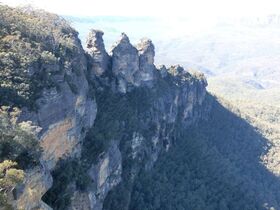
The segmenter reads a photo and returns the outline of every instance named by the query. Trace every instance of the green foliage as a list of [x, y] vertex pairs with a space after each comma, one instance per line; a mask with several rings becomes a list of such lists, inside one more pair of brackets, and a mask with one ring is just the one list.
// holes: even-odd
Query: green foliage
[[189, 72], [185, 71], [183, 67], [176, 65], [178, 66], [171, 66], [168, 70], [168, 81], [173, 83], [174, 84], [178, 86], [179, 85], [184, 84], [184, 83], [193, 81], [195, 78]]
[[[261, 156], [265, 151], [267, 140], [261, 135], [251, 126], [239, 116], [229, 111], [216, 102], [214, 102], [208, 121], [201, 121], [199, 124], [181, 132], [176, 141], [177, 143], [168, 153], [161, 156], [152, 171], [145, 171], [141, 172], [133, 187], [129, 209], [137, 210], [178, 209], [196, 209], [223, 210], [230, 209], [234, 210], [245, 209], [249, 210], [262, 209], [267, 205], [267, 209], [278, 208], [280, 203], [279, 196], [279, 191], [280, 183], [279, 179], [269, 172], [259, 161]], [[124, 206], [116, 203], [110, 208], [105, 209], [125, 209]], [[114, 194], [123, 194], [119, 191]]]
[[34, 127], [27, 123], [22, 123], [20, 124], [16, 123], [16, 117], [19, 111], [15, 109], [10, 112], [8, 107], [2, 107], [0, 110], [0, 161], [3, 161], [7, 159], [12, 160], [18, 162], [20, 167], [25, 169], [26, 168], [31, 167], [38, 164], [41, 151], [38, 141], [34, 135], [33, 130], [37, 127]]
[[135, 111], [129, 103], [126, 96], [119, 94], [114, 93], [109, 90], [104, 90], [106, 91], [96, 93], [96, 97], [98, 108], [98, 110], [94, 125], [88, 132], [85, 139], [83, 147], [82, 158], [89, 162], [96, 162], [98, 157], [102, 152], [106, 150], [112, 140], [120, 140], [122, 135], [124, 134], [124, 129], [121, 125], [125, 122], [134, 120]]
[[15, 185], [22, 183], [24, 179], [24, 171], [16, 168], [17, 167], [17, 163], [9, 160], [4, 160], [6, 161], [0, 162], [0, 205], [5, 207], [6, 208], [11, 208], [11, 207], [8, 203], [8, 195], [6, 194], [11, 193], [11, 191], [17, 186]]
[[51, 52], [47, 51], [43, 51], [41, 54], [41, 59], [45, 62], [43, 63], [49, 64], [53, 64], [57, 63], [59, 59], [55, 57], [55, 55]]
[[94, 125], [88, 132], [84, 142], [82, 156], [89, 162], [95, 162], [97, 158], [102, 152], [106, 150], [112, 140], [116, 141], [120, 141], [123, 137], [131, 135], [131, 131], [142, 131], [143, 134], [148, 134], [156, 125], [152, 125], [143, 127], [139, 121], [141, 118], [140, 116], [147, 112], [151, 107], [153, 102], [158, 98], [157, 93], [152, 90], [148, 88], [139, 88], [130, 92], [126, 95], [119, 94], [111, 92], [111, 90], [107, 90], [96, 93], [96, 98], [98, 110]]
[[[155, 125], [148, 124], [143, 127], [139, 121], [139, 116], [146, 112], [149, 115], [148, 109], [156, 98], [149, 88], [142, 88], [125, 95], [119, 94], [111, 92], [111, 90], [107, 90], [96, 92], [96, 99], [98, 107], [98, 110], [94, 125], [87, 133], [82, 146], [82, 156], [80, 160], [61, 160], [56, 169], [52, 173], [54, 181], [52, 188], [44, 195], [43, 200], [55, 209], [66, 209], [69, 204], [72, 193], [71, 186], [75, 186], [82, 191], [86, 190], [90, 185], [90, 179], [87, 173], [90, 166], [98, 161], [98, 158], [101, 153], [106, 151], [112, 140], [113, 141], [121, 141], [128, 138], [132, 135], [132, 131], [137, 131], [147, 135], [155, 130]], [[131, 165], [130, 160], [125, 160], [125, 167], [130, 167]], [[125, 186], [124, 189], [127, 191], [129, 187]]]
[[127, 209], [130, 201], [131, 185], [131, 184], [126, 182], [122, 182], [117, 186], [117, 190], [116, 190], [113, 188], [108, 194], [103, 204], [103, 208], [104, 210], [109, 209], [113, 206], [119, 209]]
[[98, 161], [97, 157], [108, 147], [111, 140], [118, 138], [118, 134], [121, 132], [119, 118], [121, 113], [119, 111], [119, 104], [121, 100], [121, 96], [117, 96], [108, 91], [97, 94], [96, 98], [99, 111], [98, 110], [95, 122], [93, 128], [89, 130], [87, 134], [84, 142], [82, 154], [82, 158], [87, 160], [89, 163]]
[[36, 109], [35, 101], [40, 96], [43, 89], [46, 88], [56, 87], [53, 76], [60, 73], [61, 70], [68, 62], [75, 70], [80, 68], [77, 66], [72, 66], [71, 61], [76, 49], [74, 40], [78, 33], [69, 26], [67, 22], [59, 16], [42, 11], [29, 8], [11, 8], [6, 6], [0, 5], [0, 105], [5, 105], [21, 107], [26, 106], [31, 109]]
[[242, 117], [248, 121], [260, 131], [270, 142], [269, 151], [261, 157], [267, 167], [274, 173], [279, 174], [280, 169], [280, 165], [276, 163], [279, 161], [279, 156], [280, 122], [280, 99], [279, 88], [254, 89], [244, 86], [244, 82], [238, 81], [233, 78], [225, 78], [225, 80], [221, 81], [217, 78], [212, 78], [209, 82], [209, 90], [217, 95], [221, 98], [222, 97], [230, 103], [237, 107], [242, 114]]
[[87, 189], [91, 184], [91, 180], [86, 171], [86, 167], [82, 166], [80, 162], [76, 159], [71, 159], [67, 160], [60, 160], [57, 165], [55, 169], [52, 173], [52, 176], [54, 181], [52, 186], [50, 190], [44, 195], [42, 199], [53, 208], [58, 210], [62, 210], [67, 209], [70, 203], [72, 194], [73, 196], [73, 186], [71, 189], [71, 184], [77, 187], [77, 189], [83, 191]]
[[0, 176], [0, 205], [5, 207], [7, 209], [12, 209], [8, 202], [8, 194], [10, 194], [17, 184], [23, 183], [24, 175], [24, 171], [20, 169], [27, 169], [39, 163], [40, 152], [40, 148], [37, 140], [32, 132], [34, 128], [28, 123], [22, 123], [20, 124], [16, 123], [17, 117], [19, 111], [16, 109], [10, 110], [10, 107], [1, 107], [0, 110]]
[[[211, 103], [211, 111], [208, 116], [207, 120], [202, 120], [198, 124], [186, 129], [179, 123], [175, 124], [176, 129], [174, 145], [170, 148], [169, 152], [161, 155], [151, 171], [141, 170], [133, 183], [131, 179], [124, 174], [129, 173], [129, 167], [130, 163], [128, 158], [124, 158], [123, 167], [123, 181], [109, 193], [105, 200], [103, 208], [107, 210], [113, 209], [154, 210], [164, 209], [168, 210], [179, 209], [194, 209], [225, 210], [229, 209], [236, 210], [242, 209], [246, 210], [263, 209], [278, 209], [280, 203], [279, 194], [280, 183], [279, 178], [275, 176], [260, 162], [260, 158], [265, 152], [268, 144], [267, 140], [253, 127], [245, 120], [243, 119], [237, 111], [233, 112], [230, 107], [224, 107], [219, 103], [214, 98], [207, 96], [207, 106]], [[123, 151], [123, 157], [125, 157], [125, 151]]]

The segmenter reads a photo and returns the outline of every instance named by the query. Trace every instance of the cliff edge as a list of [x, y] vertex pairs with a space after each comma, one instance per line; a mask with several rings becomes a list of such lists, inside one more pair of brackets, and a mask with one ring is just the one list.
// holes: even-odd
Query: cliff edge
[[[197, 122], [203, 115], [202, 107], [206, 93], [207, 82], [202, 75], [196, 76], [190, 74], [180, 66], [164, 67], [157, 68], [154, 64], [155, 51], [152, 41], [148, 39], [142, 39], [136, 47], [131, 44], [127, 35], [123, 33], [110, 52], [106, 52], [102, 38], [103, 32], [98, 30], [92, 30], [88, 37], [86, 51], [82, 48], [77, 32], [69, 26], [65, 20], [58, 16], [41, 11], [35, 11], [29, 8], [15, 9], [0, 5], [1, 17], [1, 55], [1, 73], [0, 78], [1, 106], [7, 106], [11, 109], [16, 107], [21, 111], [17, 118], [17, 123], [27, 122], [41, 131], [35, 133], [41, 148], [41, 155], [38, 165], [24, 169], [26, 173], [24, 183], [16, 188], [14, 195], [10, 198], [13, 206], [18, 209], [102, 209], [103, 203], [109, 191], [122, 182], [132, 184], [141, 169], [149, 170], [156, 161], [159, 155], [169, 150], [176, 140], [175, 135], [179, 127], [186, 127]], [[3, 161], [6, 156], [0, 156]]]

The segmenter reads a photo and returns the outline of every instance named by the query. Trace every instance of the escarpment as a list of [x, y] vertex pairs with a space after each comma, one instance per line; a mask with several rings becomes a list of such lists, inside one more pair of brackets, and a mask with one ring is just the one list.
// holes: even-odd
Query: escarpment
[[[271, 146], [268, 140], [237, 111], [231, 106], [206, 93], [207, 82], [203, 74], [185, 69], [178, 65], [167, 67], [163, 65], [158, 67], [154, 65], [155, 47], [150, 39], [143, 38], [134, 46], [124, 32], [108, 53], [105, 48], [102, 31], [93, 29], [89, 33], [84, 49], [76, 32], [64, 19], [56, 15], [28, 8], [15, 9], [0, 5], [0, 206], [17, 209], [102, 210], [137, 210], [178, 209], [237, 210], [244, 209], [248, 210], [279, 209], [280, 203], [280, 179], [269, 170], [262, 159]], [[3, 187], [7, 175], [10, 170], [19, 173], [19, 181]]]
[[[81, 156], [74, 160], [69, 158], [58, 164], [53, 173], [54, 185], [44, 196], [43, 200], [55, 209], [63, 208], [78, 209], [83, 205], [83, 209], [102, 209], [105, 198], [110, 191], [121, 184], [133, 183], [137, 177], [140, 170], [149, 170], [153, 165], [161, 153], [167, 152], [176, 141], [175, 133], [179, 127], [186, 127], [197, 122], [203, 115], [202, 105], [206, 94], [206, 81], [203, 77], [199, 78], [192, 75], [179, 66], [173, 66], [168, 69], [164, 67], [157, 69], [154, 64], [154, 46], [150, 40], [144, 38], [135, 48], [130, 42], [128, 37], [123, 33], [112, 49], [110, 56], [105, 50], [102, 37], [103, 33], [97, 30], [92, 30], [87, 38], [88, 80], [92, 90], [89, 94], [90, 97], [95, 98], [97, 106], [97, 114], [93, 126], [89, 129], [83, 142]], [[61, 174], [71, 174], [73, 170], [77, 170], [75, 177], [64, 184], [59, 181]], [[66, 192], [72, 196], [63, 196]], [[130, 190], [131, 185], [126, 188]], [[60, 192], [56, 190], [63, 188]]]
[[[25, 104], [2, 94], [1, 104], [20, 108], [21, 112], [18, 118], [18, 122], [31, 121], [32, 125], [39, 127], [40, 131], [37, 135], [42, 151], [39, 165], [26, 171], [26, 177], [24, 183], [18, 187], [12, 203], [15, 208], [22, 209], [102, 209], [105, 198], [111, 190], [122, 184], [129, 191], [140, 170], [150, 170], [160, 154], [168, 151], [176, 141], [175, 134], [179, 127], [186, 127], [198, 121], [203, 115], [202, 105], [206, 94], [205, 88], [207, 84], [204, 77], [199, 78], [192, 75], [179, 66], [156, 68], [154, 64], [155, 51], [151, 40], [143, 38], [136, 47], [131, 44], [127, 35], [123, 33], [112, 49], [110, 53], [106, 52], [102, 37], [103, 32], [98, 30], [90, 31], [84, 51], [78, 38], [77, 32], [70, 27], [60, 17], [42, 12], [20, 10], [19, 13], [32, 19], [40, 27], [44, 28], [49, 25], [49, 31], [42, 32], [43, 38], [38, 36], [34, 46], [33, 39], [37, 36], [30, 31], [26, 32], [20, 27], [16, 29], [22, 36], [15, 38], [15, 42], [31, 47], [35, 58], [32, 62], [28, 62], [16, 69], [9, 69], [4, 59], [1, 64], [10, 75], [12, 71], [19, 73], [31, 87], [38, 83], [42, 85], [36, 91], [36, 97], [25, 97]], [[16, 45], [7, 45], [9, 50], [22, 60], [27, 53], [18, 49]], [[3, 13], [3, 27], [9, 28], [13, 22]], [[8, 29], [1, 37], [2, 44], [6, 41], [5, 37], [10, 36]], [[11, 83], [11, 89], [18, 86], [9, 77], [4, 79]], [[32, 27], [31, 23], [21, 20], [22, 25]], [[3, 82], [1, 92], [6, 88]], [[60, 28], [53, 26], [56, 21]]]
[[1, 105], [16, 107], [20, 108], [21, 112], [18, 118], [18, 122], [30, 121], [32, 125], [41, 128], [38, 137], [42, 151], [40, 165], [26, 171], [27, 175], [24, 184], [17, 192], [16, 199], [13, 205], [18, 209], [32, 209], [36, 208], [49, 209], [40, 199], [52, 185], [52, 178], [50, 173], [55, 167], [60, 158], [79, 157], [81, 152], [81, 145], [87, 131], [93, 124], [96, 114], [96, 104], [94, 99], [88, 96], [89, 88], [88, 82], [86, 77], [87, 69], [87, 60], [76, 31], [69, 26], [67, 22], [58, 16], [41, 11], [33, 11], [22, 9], [14, 9], [1, 5]]

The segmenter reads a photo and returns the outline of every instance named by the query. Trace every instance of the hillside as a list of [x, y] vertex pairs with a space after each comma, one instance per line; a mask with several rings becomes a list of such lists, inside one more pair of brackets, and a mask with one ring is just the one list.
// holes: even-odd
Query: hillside
[[[145, 28], [144, 32], [146, 36], [152, 36], [156, 45], [156, 52], [155, 61], [158, 65], [162, 63], [168, 65], [174, 63], [179, 63], [188, 70], [197, 69], [205, 73], [208, 81], [207, 90], [213, 94], [226, 100], [235, 105], [250, 122], [256, 126], [269, 141], [271, 144], [270, 151], [265, 158], [269, 167], [274, 173], [279, 174], [279, 166], [278, 155], [280, 136], [279, 137], [280, 123], [279, 106], [280, 102], [279, 85], [279, 57], [280, 51], [278, 46], [280, 33], [279, 28], [279, 15], [269, 15], [271, 16], [247, 17], [242, 19], [234, 18], [230, 19], [204, 20], [177, 18], [170, 20], [150, 18], [145, 19], [125, 17], [121, 19], [115, 19], [115, 23], [110, 21], [114, 17], [92, 17], [76, 19], [72, 18], [73, 23], [80, 32], [82, 38], [87, 28], [92, 24], [102, 28], [106, 32], [105, 41], [109, 44], [120, 28], [129, 31], [132, 25], [141, 25], [141, 28]], [[133, 36], [134, 40], [138, 38], [141, 33], [136, 30], [130, 32]]]
[[[272, 152], [270, 138], [261, 134], [252, 118], [241, 113], [230, 105], [213, 96], [206, 90], [207, 82], [205, 76], [201, 73], [185, 69], [179, 65], [155, 67], [155, 47], [151, 39], [143, 38], [134, 46], [126, 34], [122, 33], [108, 53], [103, 40], [103, 31], [90, 29], [83, 48], [77, 32], [62, 18], [56, 15], [30, 8], [11, 8], [0, 4], [0, 54], [1, 58], [0, 81], [0, 199], [1, 209], [40, 209], [44, 210], [105, 209], [137, 210], [174, 209], [280, 209], [279, 181], [274, 163], [280, 159]], [[270, 116], [255, 116], [270, 121]]]
[[[248, 106], [250, 100], [250, 106], [257, 105], [253, 108], [259, 111], [258, 104], [263, 107], [272, 105], [275, 110], [280, 103], [279, 92], [279, 57], [280, 51], [278, 47], [280, 31], [279, 30], [279, 15], [269, 15], [271, 16], [250, 17], [239, 19], [218, 19], [214, 21], [178, 18], [175, 18], [169, 21], [164, 19], [150, 18], [135, 18], [125, 17], [121, 18], [105, 17], [69, 18], [80, 33], [80, 36], [84, 38], [89, 27], [93, 26], [100, 27], [105, 31], [105, 42], [110, 45], [120, 31], [124, 30], [133, 35], [132, 41], [135, 41], [144, 35], [153, 38], [156, 46], [156, 50], [155, 63], [169, 65], [174, 63], [178, 63], [188, 69], [197, 69], [206, 75], [209, 83], [208, 90], [214, 94], [218, 95], [226, 99], [239, 106], [240, 102], [244, 103], [244, 108]], [[144, 33], [138, 30], [134, 30], [136, 25], [140, 28], [145, 28]], [[246, 108], [245, 112], [250, 111]], [[254, 115], [259, 113], [255, 111]]]
[[151, 173], [143, 173], [138, 181], [134, 186], [132, 197], [132, 201], [129, 209], [228, 209], [246, 209], [250, 210], [257, 209], [279, 209], [279, 179], [266, 168], [264, 163], [261, 162], [261, 156], [268, 152], [269, 142], [253, 127], [240, 117], [240, 113], [224, 102], [218, 101], [209, 96], [213, 103], [210, 114], [208, 119], [199, 123], [198, 125], [186, 130], [182, 133], [177, 145], [172, 149], [168, 155], [161, 157], [154, 168]]

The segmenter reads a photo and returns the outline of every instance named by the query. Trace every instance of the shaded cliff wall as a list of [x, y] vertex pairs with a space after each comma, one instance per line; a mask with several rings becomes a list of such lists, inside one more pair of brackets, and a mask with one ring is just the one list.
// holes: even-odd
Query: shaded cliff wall
[[[124, 186], [126, 190], [130, 192], [130, 185], [138, 175], [141, 169], [150, 170], [160, 154], [169, 150], [176, 140], [174, 133], [177, 132], [177, 125], [181, 124], [186, 127], [194, 123], [203, 116], [202, 106], [206, 93], [206, 79], [201, 75], [192, 75], [179, 66], [157, 68], [154, 64], [154, 46], [151, 40], [143, 38], [136, 47], [131, 44], [128, 37], [123, 33], [110, 52], [106, 52], [102, 38], [103, 32], [96, 30], [92, 30], [88, 38], [86, 52], [82, 47], [76, 31], [69, 26], [67, 22], [58, 16], [41, 11], [36, 11], [28, 9], [12, 9], [1, 6], [1, 27], [5, 28], [1, 33], [1, 45], [5, 51], [1, 56], [6, 55], [1, 60], [4, 73], [1, 76], [1, 105], [8, 105], [12, 107], [19, 107], [21, 111], [17, 122], [30, 121], [31, 126], [36, 126], [41, 129], [37, 136], [42, 148], [42, 153], [39, 164], [27, 170], [24, 183], [17, 188], [12, 199], [15, 209], [102, 209], [104, 200], [112, 189]], [[16, 16], [11, 17], [3, 11], [8, 11]], [[15, 77], [20, 78], [19, 81], [12, 79]]]
[[[166, 152], [174, 144], [179, 127], [187, 127], [197, 122], [201, 118], [206, 116], [202, 107], [206, 93], [207, 82], [202, 75], [192, 75], [179, 66], [155, 68], [154, 63], [154, 46], [150, 40], [143, 38], [135, 48], [129, 41], [129, 39], [124, 33], [113, 47], [109, 55], [105, 50], [102, 38], [103, 32], [96, 30], [92, 30], [87, 41], [87, 50], [89, 58], [89, 82], [93, 85], [98, 111], [94, 125], [88, 132], [83, 145], [81, 160], [84, 164], [90, 181], [86, 189], [82, 192], [72, 188], [72, 195], [70, 209], [76, 209], [84, 203], [88, 203], [84, 209], [102, 209], [104, 201], [109, 191], [115, 188], [124, 188], [129, 194], [122, 194], [129, 198], [130, 187], [141, 169], [150, 170], [160, 154]], [[128, 205], [129, 201], [125, 198], [121, 200]]]

